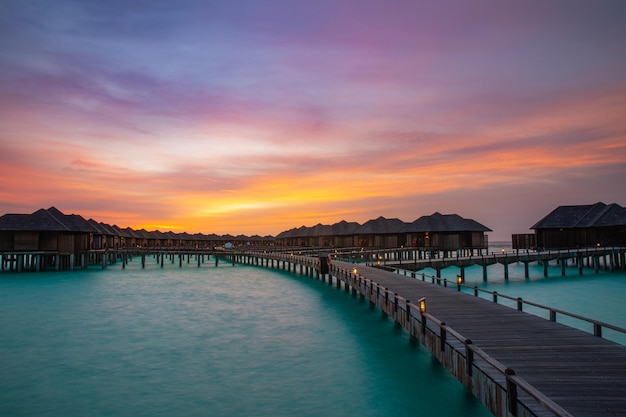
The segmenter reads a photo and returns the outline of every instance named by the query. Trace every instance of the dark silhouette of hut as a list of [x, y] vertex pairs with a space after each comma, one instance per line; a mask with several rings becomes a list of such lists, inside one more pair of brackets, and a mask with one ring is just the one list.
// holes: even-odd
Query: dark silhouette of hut
[[90, 237], [94, 230], [92, 226], [82, 216], [71, 214], [67, 216], [54, 207], [47, 209], [41, 209], [29, 214], [6, 214], [0, 218], [0, 250], [7, 251], [21, 251], [25, 252], [32, 251], [56, 252], [60, 254], [77, 254], [89, 250]]
[[559, 206], [530, 228], [535, 231], [537, 246], [543, 249], [556, 249], [607, 246], [626, 246], [626, 209], [615, 203], [609, 205], [599, 202], [591, 205], [571, 205]]
[[358, 246], [364, 247], [383, 248], [389, 248], [398, 247], [404, 245], [404, 229], [408, 223], [396, 218], [388, 219], [382, 216], [368, 221], [356, 229], [357, 241]]
[[480, 251], [487, 248], [488, 244], [488, 240], [485, 232], [493, 231], [472, 219], [467, 219], [462, 217], [457, 214], [448, 214], [444, 215], [437, 212], [429, 216], [422, 216], [404, 228], [404, 231], [411, 246], [422, 248], [427, 250], [448, 251], [453, 251], [462, 250], [472, 252], [476, 250]]

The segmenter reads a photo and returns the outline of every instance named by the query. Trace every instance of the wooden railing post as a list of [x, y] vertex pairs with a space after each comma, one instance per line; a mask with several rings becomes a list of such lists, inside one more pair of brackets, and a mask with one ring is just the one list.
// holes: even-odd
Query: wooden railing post
[[394, 320], [397, 321], [398, 313], [398, 294], [396, 293], [394, 293]]
[[440, 327], [440, 337], [441, 341], [440, 350], [441, 352], [445, 352], [445, 346], [447, 333], [445, 327], [445, 322], [441, 322]]
[[406, 309], [405, 326], [408, 330], [409, 331], [409, 335], [412, 336], [411, 321], [411, 319], [410, 300], [406, 299], [408, 300], [405, 300]]
[[473, 359], [474, 353], [471, 345], [473, 344], [472, 340], [468, 339], [466, 339], [464, 345], [465, 345], [466, 363], [466, 373], [469, 379], [468, 386], [471, 386], [472, 376], [472, 372]]
[[552, 309], [550, 309], [549, 312], [549, 317], [550, 321], [555, 322], [556, 322], [556, 311], [555, 311]]
[[598, 337], [602, 337], [602, 326], [598, 323], [594, 323], [593, 327], [594, 329], [594, 336]]
[[507, 368], [505, 371], [506, 380], [507, 388], [507, 404], [509, 413], [513, 416], [517, 416], [517, 386], [511, 377], [515, 375], [514, 369]]

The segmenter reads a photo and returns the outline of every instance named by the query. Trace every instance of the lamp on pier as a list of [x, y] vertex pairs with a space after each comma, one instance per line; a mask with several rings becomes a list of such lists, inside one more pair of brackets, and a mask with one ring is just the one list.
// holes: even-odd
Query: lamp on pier
[[457, 290], [460, 291], [461, 291], [461, 284], [463, 284], [463, 276], [459, 274], [458, 274], [456, 278], [457, 286]]
[[418, 300], [418, 305], [421, 316], [421, 332], [423, 337], [425, 337], [426, 333], [426, 318], [424, 314], [425, 314], [426, 310], [426, 299], [423, 297]]
[[424, 314], [426, 311], [426, 299], [423, 297], [418, 300], [418, 302], [419, 310], [421, 314]]
[[353, 274], [356, 275], [358, 274], [358, 271], [356, 267], [354, 267], [352, 271]]

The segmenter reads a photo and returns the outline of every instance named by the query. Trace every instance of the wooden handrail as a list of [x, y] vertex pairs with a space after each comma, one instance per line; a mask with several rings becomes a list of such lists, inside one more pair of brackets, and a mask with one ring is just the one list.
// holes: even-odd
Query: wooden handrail
[[449, 283], [453, 288], [461, 287], [471, 289], [477, 298], [479, 292], [491, 295], [494, 303], [498, 303], [498, 298], [502, 298], [516, 302], [518, 311], [522, 311], [522, 305], [527, 305], [546, 310], [549, 314], [549, 320], [556, 322], [556, 313], [566, 316], [585, 322], [590, 323], [593, 327], [593, 336], [602, 337], [602, 329], [604, 328], [612, 330], [626, 335], [626, 329], [615, 325], [590, 318], [563, 310], [524, 300], [518, 297], [514, 297], [499, 293], [496, 291], [490, 291], [478, 288], [477, 286], [471, 286], [464, 284], [459, 284], [455, 281], [426, 274], [420, 273], [422, 281], [426, 281], [427, 276], [430, 282], [447, 288]]
[[[509, 411], [512, 415], [516, 415], [517, 389], [521, 389], [533, 398], [543, 407], [559, 417], [573, 417], [573, 416], [522, 378], [516, 375], [514, 371], [492, 357], [479, 347], [475, 345], [468, 339], [430, 313], [421, 313], [418, 306], [396, 293], [391, 291], [372, 280], [366, 278], [359, 274], [354, 275], [351, 270], [332, 265], [330, 270], [342, 271], [342, 275], [351, 281], [351, 285], [355, 284], [354, 280], [358, 280], [359, 290], [363, 289], [362, 295], [366, 294], [369, 281], [370, 295], [374, 294], [373, 289], [376, 285], [376, 296], [383, 294], [386, 300], [393, 296], [394, 311], [404, 311], [406, 321], [410, 323], [414, 318], [421, 322], [422, 329], [426, 329], [426, 319], [438, 327], [441, 339], [441, 349], [444, 350], [446, 343], [445, 341], [449, 334], [465, 346], [467, 369], [471, 370], [474, 355], [478, 356], [500, 373], [506, 380], [506, 388]], [[266, 258], [290, 260], [309, 266], [319, 267], [319, 259], [303, 256], [292, 256], [291, 254], [273, 255], [266, 253], [254, 253], [255, 256], [261, 256]], [[405, 321], [402, 326], [407, 326]]]

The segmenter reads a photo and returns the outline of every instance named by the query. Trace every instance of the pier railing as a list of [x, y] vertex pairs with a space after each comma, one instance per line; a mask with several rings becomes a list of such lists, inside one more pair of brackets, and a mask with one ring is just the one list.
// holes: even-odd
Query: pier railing
[[[334, 277], [338, 289], [343, 281], [345, 292], [351, 289], [353, 297], [359, 294], [362, 301], [368, 299], [371, 307], [378, 305], [382, 312], [408, 331], [411, 337], [418, 340], [458, 379], [497, 416], [531, 416], [544, 415], [548, 412], [557, 417], [574, 417], [568, 412], [523, 378], [517, 375], [514, 369], [508, 367], [492, 357], [469, 339], [430, 313], [420, 310], [420, 306], [360, 274], [357, 270], [333, 263], [329, 267], [328, 281], [331, 286]], [[248, 253], [241, 255], [233, 255], [233, 261], [237, 256], [237, 261], [254, 265], [279, 268], [295, 272], [297, 264], [306, 268], [307, 273], [325, 281], [324, 274], [320, 273], [320, 261], [313, 257], [288, 253]]]
[[[516, 374], [514, 369], [509, 368], [488, 354], [478, 346], [474, 345], [471, 340], [467, 338], [430, 313], [420, 311], [420, 306], [385, 288], [377, 283], [354, 272], [339, 268], [333, 268], [339, 279], [345, 279], [347, 283], [358, 291], [363, 299], [368, 298], [372, 304], [378, 304], [382, 311], [387, 314], [409, 331], [410, 335], [418, 339], [469, 389], [473, 391], [475, 383], [474, 367], [486, 375], [490, 373], [477, 363], [475, 359], [479, 358], [499, 375], [506, 398], [506, 412], [512, 416], [518, 416], [520, 412], [518, 405], [523, 409], [527, 409], [530, 414], [524, 415], [536, 415], [529, 409], [530, 405], [519, 402], [520, 390], [525, 393], [544, 409], [549, 411], [556, 417], [572, 417], [572, 415], [530, 384], [524, 379]], [[458, 367], [458, 361], [452, 357], [456, 353], [465, 364]], [[486, 404], [493, 413], [499, 404]], [[450, 338], [456, 340], [459, 345], [455, 348]], [[490, 378], [496, 383], [495, 378]]]
[[[603, 337], [603, 328], [608, 329], [626, 335], [626, 329], [614, 325], [556, 308], [525, 300], [520, 297], [514, 297], [499, 293], [496, 291], [491, 291], [468, 285], [451, 280], [421, 273], [414, 276], [420, 275], [422, 281], [429, 281], [433, 284], [441, 285], [444, 287], [456, 288], [460, 292], [462, 288], [466, 288], [472, 291], [474, 296], [479, 297], [479, 294], [488, 294], [494, 303], [498, 303], [502, 299], [513, 301], [517, 310], [522, 312], [524, 304], [541, 310], [545, 310], [548, 314], [548, 321], [557, 322], [557, 314], [590, 324], [592, 327], [592, 334], [597, 337]], [[507, 307], [508, 305], [499, 303]]]

